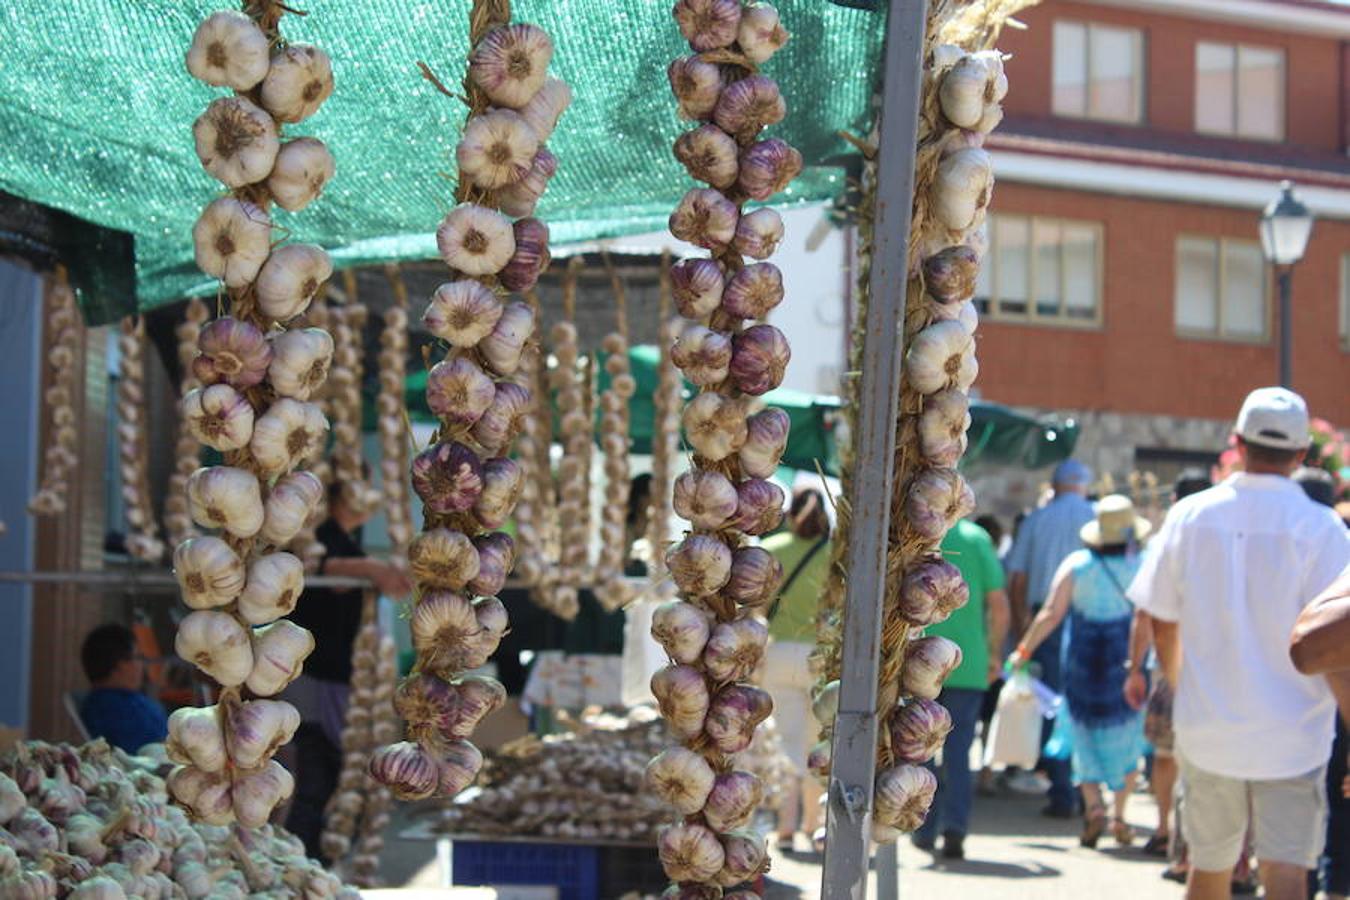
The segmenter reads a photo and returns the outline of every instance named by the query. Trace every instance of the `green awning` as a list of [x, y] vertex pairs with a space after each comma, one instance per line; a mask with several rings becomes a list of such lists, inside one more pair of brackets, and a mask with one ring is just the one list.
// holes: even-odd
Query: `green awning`
[[[182, 62], [195, 27], [212, 10], [239, 6], [230, 0], [108, 0], [62, 3], [45, 0], [7, 0], [0, 4], [0, 189], [135, 237], [136, 296], [84, 297], [86, 312], [96, 321], [216, 289], [194, 266], [190, 230], [202, 207], [221, 189], [199, 166], [193, 147], [192, 122], [222, 92], [192, 80]], [[461, 78], [467, 49], [468, 0], [297, 0], [310, 15], [285, 18], [282, 28], [288, 39], [320, 45], [333, 57], [337, 90], [316, 116], [285, 132], [321, 137], [337, 158], [337, 176], [319, 201], [295, 216], [278, 210], [276, 220], [291, 238], [330, 247], [339, 266], [435, 257], [434, 229], [450, 204], [453, 151], [465, 110], [423, 80], [414, 64], [423, 60], [450, 86]], [[666, 67], [684, 48], [666, 2], [655, 0], [515, 0], [514, 17], [546, 27], [556, 44], [552, 71], [573, 85], [575, 100], [550, 144], [561, 165], [539, 210], [558, 243], [658, 230], [691, 182], [669, 149], [681, 129], [666, 83]], [[780, 200], [786, 204], [827, 199], [843, 189], [842, 172], [819, 164], [849, 149], [838, 130], [866, 131], [882, 17], [815, 0], [782, 4], [782, 17], [794, 39], [764, 69], [781, 83], [790, 108], [787, 120], [771, 132], [797, 145], [811, 167]]]
[[[968, 434], [969, 446], [961, 467], [1002, 464], [1034, 469], [1049, 465], [1071, 456], [1078, 434], [1078, 425], [1072, 421], [1060, 422], [1052, 418], [1036, 419], [1003, 406], [975, 401], [970, 408], [972, 423]], [[839, 399], [780, 388], [763, 396], [764, 403], [784, 410], [791, 420], [791, 434], [782, 462], [785, 467], [815, 472], [818, 465], [827, 475], [837, 475], [839, 463], [836, 443], [839, 408]], [[653, 400], [658, 384], [659, 351], [655, 346], [645, 345], [629, 349], [630, 367], [638, 388], [630, 402], [630, 423], [631, 453], [650, 453], [655, 415]], [[408, 375], [404, 401], [414, 421], [435, 422], [425, 400], [426, 371], [419, 371]], [[606, 387], [609, 378], [600, 365], [599, 389]], [[686, 382], [686, 396], [692, 396], [696, 389]], [[373, 416], [366, 426], [373, 429]]]

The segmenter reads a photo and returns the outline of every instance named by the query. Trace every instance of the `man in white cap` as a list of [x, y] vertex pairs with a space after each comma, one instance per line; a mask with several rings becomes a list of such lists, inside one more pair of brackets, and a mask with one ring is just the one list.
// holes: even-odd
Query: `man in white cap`
[[[1064, 559], [1082, 546], [1080, 529], [1095, 518], [1093, 505], [1087, 498], [1093, 472], [1078, 460], [1068, 459], [1057, 465], [1052, 476], [1053, 498], [1044, 506], [1031, 513], [1020, 526], [1006, 562], [1013, 634], [1023, 634], [1033, 617], [1047, 600], [1054, 576]], [[1048, 759], [1039, 760], [1038, 768], [1049, 776], [1049, 803], [1042, 813], [1055, 818], [1070, 818], [1075, 814], [1076, 798], [1068, 760]], [[1063, 648], [1063, 625], [1048, 635], [1032, 658], [1039, 668], [1039, 678], [1055, 691], [1061, 690], [1061, 660]], [[1045, 780], [1030, 773], [1020, 773], [1008, 781], [1015, 791], [1030, 792], [1045, 789]], [[1047, 721], [1042, 744], [1049, 738], [1052, 729]]]
[[1195, 900], [1231, 897], [1230, 879], [1250, 822], [1267, 899], [1302, 900], [1307, 894], [1307, 870], [1315, 865], [1324, 841], [1326, 809], [1323, 786], [1332, 738], [1336, 703], [1324, 679], [1300, 675], [1289, 658], [1288, 635], [1303, 608], [1350, 563], [1350, 537], [1332, 511], [1311, 501], [1289, 476], [1299, 467], [1310, 441], [1308, 412], [1302, 397], [1282, 388], [1261, 388], [1249, 394], [1238, 416], [1235, 433], [1244, 470], [1210, 489], [1182, 500], [1172, 508], [1128, 594], [1151, 617], [1157, 650], [1170, 684], [1175, 685], [1174, 727], [1186, 801], [1181, 824], [1192, 855], [1186, 897]]

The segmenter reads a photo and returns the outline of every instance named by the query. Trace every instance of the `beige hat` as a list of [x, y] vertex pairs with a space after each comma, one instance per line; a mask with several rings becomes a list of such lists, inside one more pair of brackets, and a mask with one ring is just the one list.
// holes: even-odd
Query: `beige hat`
[[1102, 498], [1097, 504], [1096, 519], [1084, 525], [1080, 531], [1080, 538], [1090, 547], [1096, 547], [1142, 542], [1152, 529], [1152, 525], [1148, 520], [1136, 515], [1132, 501], [1126, 496], [1114, 494]]

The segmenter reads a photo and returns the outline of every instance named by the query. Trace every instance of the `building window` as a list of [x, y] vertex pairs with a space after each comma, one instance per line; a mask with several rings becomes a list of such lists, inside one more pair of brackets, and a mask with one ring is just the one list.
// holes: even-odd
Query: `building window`
[[1053, 85], [1052, 108], [1056, 115], [1118, 122], [1137, 123], [1143, 120], [1143, 35], [1138, 29], [1056, 20], [1053, 32]]
[[990, 216], [986, 226], [988, 249], [984, 265], [980, 267], [976, 296], [979, 312], [995, 319], [1077, 324], [1094, 324], [1100, 321], [1101, 273], [1100, 257], [1101, 227], [1098, 223], [1001, 214]]
[[1196, 46], [1196, 68], [1195, 119], [1197, 132], [1262, 140], [1282, 140], [1284, 133], [1284, 52], [1278, 49], [1200, 41]]
[[1175, 326], [1182, 335], [1208, 336], [1240, 340], [1263, 340], [1267, 338], [1267, 280], [1265, 264], [1259, 243], [1250, 241], [1184, 236], [1178, 238], [1176, 248]]

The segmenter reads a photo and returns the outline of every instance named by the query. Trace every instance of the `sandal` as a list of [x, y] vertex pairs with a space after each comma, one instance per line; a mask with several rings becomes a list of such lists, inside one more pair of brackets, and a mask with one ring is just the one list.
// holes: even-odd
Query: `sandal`
[[1122, 847], [1130, 847], [1134, 843], [1135, 835], [1131, 826], [1122, 819], [1117, 818], [1113, 818], [1111, 823], [1113, 837], [1118, 845]]
[[1080, 835], [1080, 845], [1085, 848], [1095, 848], [1107, 825], [1107, 821], [1103, 807], [1097, 806], [1089, 809], [1085, 812], [1085, 820], [1083, 829]]
[[1162, 858], [1167, 857], [1170, 840], [1170, 835], [1166, 833], [1154, 833], [1147, 841], [1142, 848], [1142, 852], [1146, 855]]

